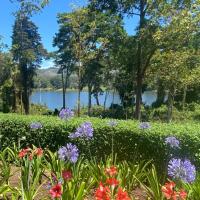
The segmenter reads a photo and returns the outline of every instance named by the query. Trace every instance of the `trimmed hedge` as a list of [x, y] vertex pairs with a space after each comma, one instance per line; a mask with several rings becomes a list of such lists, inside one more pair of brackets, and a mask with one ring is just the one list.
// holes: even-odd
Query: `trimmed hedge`
[[[118, 159], [123, 160], [125, 159], [129, 161], [148, 160], [152, 159], [157, 166], [162, 167], [166, 166], [166, 162], [168, 161], [169, 148], [164, 143], [164, 139], [168, 136], [175, 136], [181, 141], [181, 149], [173, 153], [180, 157], [191, 159], [198, 166], [200, 166], [200, 160], [193, 155], [199, 153], [200, 145], [200, 125], [196, 123], [190, 122], [182, 124], [174, 123], [169, 124], [163, 123], [152, 123], [150, 129], [146, 130], [141, 130], [139, 127], [139, 122], [130, 120], [128, 121], [119, 120], [117, 126], [113, 128], [108, 125], [109, 120], [103, 119], [85, 117], [87, 118], [74, 118], [68, 121], [63, 121], [57, 117], [43, 116], [26, 116], [14, 114], [0, 114], [0, 124], [1, 146], [5, 147], [8, 146], [12, 147], [14, 143], [18, 143], [23, 136], [26, 136], [26, 141], [20, 141], [23, 146], [34, 144], [37, 146], [47, 147], [55, 152], [61, 145], [64, 145], [68, 142], [75, 142], [81, 150], [79, 151], [89, 157], [87, 142], [73, 141], [68, 139], [68, 134], [74, 131], [82, 122], [89, 121], [93, 124], [94, 130], [94, 140], [90, 141], [90, 153], [98, 158], [102, 158], [106, 155], [111, 155], [111, 143], [112, 133], [114, 136], [114, 152], [118, 154]], [[39, 130], [30, 130], [29, 126], [31, 122], [42, 122], [43, 128]]]

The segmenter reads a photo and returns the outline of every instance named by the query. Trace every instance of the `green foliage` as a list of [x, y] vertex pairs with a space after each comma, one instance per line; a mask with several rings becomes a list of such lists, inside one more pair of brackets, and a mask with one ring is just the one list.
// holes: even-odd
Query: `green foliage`
[[147, 179], [147, 183], [145, 186], [142, 182], [141, 185], [145, 190], [147, 194], [147, 196], [151, 197], [151, 199], [158, 200], [163, 200], [163, 195], [161, 189], [160, 181], [156, 170], [155, 166], [151, 166], [153, 167], [149, 170], [144, 173], [146, 173], [145, 175]]
[[38, 104], [31, 104], [30, 109], [30, 114], [33, 115], [42, 115], [47, 114], [51, 112], [46, 106]]
[[[36, 70], [39, 66], [41, 64], [42, 58], [46, 56], [47, 52], [45, 51], [41, 42], [41, 38], [38, 32], [38, 27], [31, 21], [30, 16], [32, 12], [35, 8], [35, 5], [30, 2], [20, 1], [20, 9], [17, 13], [15, 22], [13, 27], [12, 42], [12, 47], [11, 51], [13, 55], [13, 59], [17, 64], [19, 70], [20, 82], [21, 102], [23, 103], [24, 109], [26, 114], [29, 114], [29, 98], [32, 89], [34, 85], [33, 77], [35, 76]], [[36, 8], [37, 11], [37, 5]]]
[[[11, 146], [12, 144], [18, 142], [24, 136], [26, 136], [26, 141], [21, 140], [21, 145], [25, 146], [33, 144], [37, 146], [47, 147], [56, 152], [60, 146], [65, 144], [70, 141], [67, 136], [70, 133], [74, 132], [78, 125], [85, 121], [91, 121], [94, 127], [94, 138], [90, 144], [90, 151], [93, 157], [102, 158], [111, 154], [111, 148], [112, 134], [114, 141], [114, 151], [118, 156], [118, 160], [136, 161], [141, 160], [148, 160], [152, 159], [156, 166], [161, 169], [166, 166], [167, 156], [166, 146], [164, 144], [165, 137], [172, 135], [177, 137], [181, 142], [180, 157], [186, 157], [196, 162], [197, 166], [200, 166], [200, 161], [192, 156], [197, 153], [200, 148], [199, 132], [200, 128], [197, 123], [173, 123], [169, 124], [161, 123], [152, 123], [150, 129], [144, 130], [140, 130], [138, 121], [119, 121], [119, 124], [114, 129], [114, 135], [112, 128], [108, 126], [108, 120], [103, 120], [95, 118], [75, 118], [68, 121], [63, 121], [56, 117], [34, 116], [23, 116], [12, 114], [0, 114], [0, 135], [2, 135], [1, 142], [3, 147]], [[87, 145], [79, 140], [77, 143], [81, 153], [89, 157]], [[43, 128], [39, 130], [30, 130], [29, 123], [37, 121], [42, 122]]]

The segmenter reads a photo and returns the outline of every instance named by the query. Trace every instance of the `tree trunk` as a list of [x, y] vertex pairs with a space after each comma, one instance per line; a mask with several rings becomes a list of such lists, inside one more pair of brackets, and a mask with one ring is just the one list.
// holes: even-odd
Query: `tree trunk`
[[135, 118], [139, 120], [140, 120], [141, 116], [141, 110], [142, 94], [142, 86], [143, 82], [142, 77], [138, 75], [137, 79], [137, 83], [136, 96], [136, 103], [135, 114]]
[[136, 95], [136, 103], [135, 114], [135, 118], [138, 120], [140, 120], [141, 116], [141, 106], [142, 92], [142, 88], [144, 73], [142, 66], [142, 39], [140, 35], [140, 33], [143, 27], [144, 27], [145, 21], [145, 2], [142, 0], [140, 0], [140, 4], [139, 27], [139, 37], [140, 37], [138, 42], [137, 57], [137, 76], [136, 80], [137, 84]]
[[23, 89], [22, 95], [22, 99], [25, 113], [27, 116], [29, 114], [29, 110], [30, 106], [29, 101], [29, 91], [27, 85], [25, 85]]
[[25, 113], [27, 116], [29, 113], [29, 106], [30, 108], [29, 101], [29, 94], [28, 79], [28, 73], [26, 64], [23, 64], [22, 62], [22, 67], [23, 71], [22, 72], [22, 77], [23, 81], [22, 83], [23, 85], [22, 90], [23, 88], [22, 93], [22, 100]]
[[172, 120], [173, 115], [173, 111], [174, 97], [174, 90], [169, 90], [168, 95], [168, 109], [167, 120], [169, 124]]
[[154, 108], [155, 107], [160, 107], [164, 102], [166, 93], [165, 95], [165, 89], [164, 85], [160, 79], [158, 82], [157, 95], [156, 102], [153, 103]]
[[187, 93], [187, 86], [185, 86], [183, 90], [183, 94], [182, 107], [183, 112], [185, 109], [185, 105]]
[[22, 91], [20, 89], [20, 104], [21, 114], [23, 114], [23, 103], [22, 98], [23, 100], [22, 95]]
[[88, 84], [88, 116], [92, 115], [91, 114], [92, 98], [92, 88], [90, 84]]
[[81, 87], [81, 66], [79, 63], [78, 76], [78, 100], [77, 105], [78, 103], [77, 107], [78, 105], [78, 109], [77, 112], [79, 118], [80, 116], [80, 101]]
[[16, 112], [17, 110], [17, 98], [16, 89], [14, 85], [13, 88], [13, 95], [12, 108], [13, 112]]
[[64, 74], [64, 70], [63, 69], [61, 73], [62, 79], [62, 85], [63, 99], [63, 108], [67, 107], [65, 105], [65, 91], [66, 93], [65, 88]]
[[104, 106], [104, 112], [106, 108], [106, 105], [108, 94], [109, 93], [107, 89], [105, 93]]
[[99, 98], [98, 97], [98, 92], [95, 96], [97, 106], [100, 106]]

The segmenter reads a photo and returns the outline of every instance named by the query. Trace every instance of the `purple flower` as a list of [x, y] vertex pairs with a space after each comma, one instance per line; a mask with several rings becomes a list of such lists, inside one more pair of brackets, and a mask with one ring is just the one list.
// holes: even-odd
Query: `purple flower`
[[59, 159], [66, 161], [67, 160], [71, 161], [72, 163], [76, 163], [79, 155], [79, 152], [77, 146], [70, 143], [69, 143], [65, 146], [61, 147], [58, 151]]
[[92, 123], [90, 122], [86, 122], [82, 124], [81, 123], [80, 127], [77, 128], [75, 133], [71, 133], [68, 137], [73, 139], [76, 138], [82, 138], [91, 139], [93, 136], [93, 130]]
[[173, 178], [175, 179], [179, 179], [187, 183], [190, 183], [194, 181], [196, 176], [196, 170], [194, 165], [192, 165], [190, 161], [186, 159], [187, 160], [182, 161], [181, 159], [176, 159], [174, 158], [170, 160], [168, 166], [168, 175]]
[[165, 140], [165, 143], [170, 145], [171, 148], [179, 148], [180, 141], [179, 143], [179, 141], [176, 137], [170, 136], [171, 137], [167, 137]]
[[42, 124], [39, 122], [33, 122], [30, 124], [30, 128], [33, 129], [38, 129], [42, 128]]
[[110, 120], [108, 123], [109, 126], [113, 127], [117, 126], [118, 122], [114, 120]]
[[74, 115], [74, 113], [71, 109], [67, 108], [66, 109], [62, 109], [59, 114], [59, 117], [62, 119], [67, 119], [65, 120], [72, 118]]
[[141, 122], [139, 126], [140, 129], [147, 129], [151, 128], [151, 125], [147, 122]]

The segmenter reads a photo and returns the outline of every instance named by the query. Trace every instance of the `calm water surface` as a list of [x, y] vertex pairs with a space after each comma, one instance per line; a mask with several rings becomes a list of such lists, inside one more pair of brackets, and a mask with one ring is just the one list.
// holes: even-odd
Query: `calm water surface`
[[[60, 109], [62, 106], [62, 92], [60, 91], [34, 91], [30, 98], [31, 102], [37, 104], [46, 105], [49, 109], [53, 110], [56, 108]], [[77, 101], [78, 93], [75, 91], [67, 91], [66, 96], [66, 104], [69, 108], [73, 109], [77, 107]], [[156, 99], [156, 93], [152, 91], [147, 91], [146, 93], [145, 91], [142, 97], [143, 103], [144, 103], [148, 105], [152, 104]], [[120, 99], [118, 94], [113, 94], [113, 92], [110, 92], [107, 97], [106, 106], [108, 108], [113, 101], [116, 104], [120, 104]], [[81, 91], [81, 106], [87, 106], [88, 102], [88, 92], [83, 91], [82, 93]], [[104, 94], [99, 96], [99, 100], [101, 105], [105, 104], [104, 103], [105, 97], [105, 92]], [[94, 97], [92, 97], [92, 105], [96, 105], [96, 101]]]

